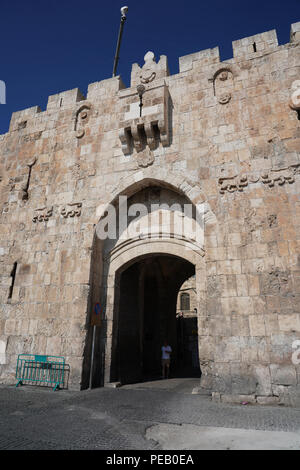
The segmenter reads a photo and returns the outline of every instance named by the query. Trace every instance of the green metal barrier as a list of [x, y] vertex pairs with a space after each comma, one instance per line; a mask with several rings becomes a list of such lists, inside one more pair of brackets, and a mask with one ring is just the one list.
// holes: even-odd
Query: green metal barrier
[[64, 379], [65, 361], [64, 357], [58, 356], [41, 355], [19, 354], [18, 357], [16, 369], [16, 378], [18, 382], [15, 387], [22, 385], [24, 381], [34, 384], [45, 383], [51, 385], [54, 391], [59, 388], [59, 386], [64, 384]]

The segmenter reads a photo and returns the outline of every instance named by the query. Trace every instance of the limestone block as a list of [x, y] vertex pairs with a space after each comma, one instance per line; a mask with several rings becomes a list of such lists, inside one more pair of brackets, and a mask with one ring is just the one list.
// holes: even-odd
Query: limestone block
[[226, 363], [215, 363], [213, 370], [212, 383], [213, 389], [218, 391], [218, 393], [231, 393], [232, 389], [231, 371], [230, 364]]
[[46, 353], [48, 355], [61, 355], [62, 345], [62, 338], [59, 336], [52, 336], [47, 338]]
[[[233, 336], [244, 336], [248, 337], [250, 333], [249, 330], [249, 317], [237, 314], [232, 314], [231, 317], [231, 332]], [[243, 350], [242, 353], [243, 355]]]
[[279, 331], [286, 332], [299, 332], [300, 330], [300, 314], [289, 314], [287, 315], [278, 315]]
[[215, 358], [216, 362], [225, 362], [240, 361], [241, 357], [240, 343], [239, 338], [233, 337], [225, 337], [215, 343]]
[[225, 315], [243, 315], [247, 316], [252, 314], [254, 313], [252, 299], [249, 297], [235, 297], [229, 298], [231, 297], [227, 298], [221, 298], [221, 302], [222, 310]]
[[202, 361], [209, 361], [213, 359], [214, 349], [214, 345], [212, 339], [208, 336], [199, 336], [199, 346], [198, 344], [199, 350], [199, 357], [200, 357]]
[[231, 334], [231, 320], [230, 316], [225, 317], [223, 316], [215, 316], [210, 320], [209, 325], [209, 331], [211, 336], [230, 336]]
[[15, 112], [12, 115], [10, 123], [9, 131], [24, 129], [27, 127], [29, 119], [31, 121], [35, 116], [37, 113], [41, 113], [41, 110], [39, 106], [35, 106], [21, 111]]
[[290, 39], [290, 42], [296, 42], [300, 41], [300, 22], [298, 22], [291, 25]]
[[290, 385], [286, 386], [282, 385], [273, 385], [273, 394], [278, 397], [279, 401], [278, 403], [283, 405], [295, 407], [299, 407], [300, 401], [299, 389], [299, 385]]
[[219, 50], [218, 46], [216, 48], [204, 50], [199, 52], [180, 57], [179, 60], [179, 65], [180, 73], [190, 70], [195, 66], [197, 67], [202, 65], [204, 63], [216, 63], [220, 61]]
[[297, 383], [297, 377], [295, 367], [292, 365], [283, 365], [272, 364], [270, 365], [271, 379], [273, 384], [280, 385], [296, 385]]
[[239, 260], [225, 260], [223, 261], [217, 261], [217, 270], [218, 274], [241, 274], [241, 261]]
[[47, 110], [51, 111], [56, 109], [59, 108], [63, 108], [74, 105], [76, 102], [84, 100], [85, 98], [84, 96], [79, 89], [75, 88], [75, 89], [59, 93], [55, 95], [49, 96], [47, 107]]
[[258, 404], [266, 406], [268, 405], [273, 406], [278, 404], [279, 402], [279, 397], [269, 396], [257, 396], [256, 399]]
[[271, 315], [266, 315], [264, 316], [265, 320], [266, 334], [267, 336], [271, 336], [272, 334], [276, 334], [279, 330], [278, 315], [276, 314], [269, 314]]
[[264, 316], [262, 315], [251, 315], [249, 316], [249, 320], [250, 332], [251, 336], [265, 336], [266, 333], [265, 328], [265, 323]]
[[65, 338], [62, 340], [61, 347], [61, 354], [64, 356], [68, 355], [77, 356], [79, 357], [83, 355], [84, 347], [84, 339], [79, 340], [77, 337], [76, 341], [74, 338]]
[[281, 333], [277, 332], [276, 334], [272, 334], [270, 340], [270, 359], [271, 363], [284, 364], [289, 363], [290, 365], [292, 359], [293, 349], [292, 347], [293, 341], [298, 340], [298, 333], [293, 334]]
[[272, 395], [271, 378], [270, 370], [269, 366], [266, 366], [257, 364], [252, 366], [252, 370], [255, 377], [256, 377], [257, 383], [256, 391], [257, 395], [264, 396], [268, 396]]
[[0, 364], [2, 365], [7, 363], [6, 354], [7, 342], [7, 338], [3, 337], [1, 337], [0, 342]]
[[234, 404], [238, 404], [249, 403], [254, 404], [256, 401], [255, 395], [251, 394], [232, 394], [228, 395], [226, 394], [222, 394], [221, 397], [221, 402], [223, 403]]
[[231, 370], [232, 389], [232, 393], [242, 393], [249, 394], [255, 392], [256, 381], [251, 372], [251, 367], [247, 364], [240, 363], [236, 363], [232, 362], [230, 366]]

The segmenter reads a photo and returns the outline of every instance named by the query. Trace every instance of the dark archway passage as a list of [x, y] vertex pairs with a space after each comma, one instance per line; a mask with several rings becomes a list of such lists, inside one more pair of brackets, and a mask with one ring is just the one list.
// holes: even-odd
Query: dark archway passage
[[184, 259], [176, 256], [157, 254], [144, 257], [117, 273], [115, 289], [119, 291], [115, 301], [114, 314], [113, 340], [111, 370], [111, 381], [126, 384], [161, 378], [161, 347], [165, 338], [167, 339], [172, 348], [171, 376], [200, 376], [199, 358], [188, 354], [184, 354], [184, 361], [181, 354], [189, 349], [189, 330], [197, 331], [197, 318], [193, 319], [193, 325], [186, 325], [176, 317], [176, 307], [178, 292], [183, 282], [195, 273], [195, 266]]

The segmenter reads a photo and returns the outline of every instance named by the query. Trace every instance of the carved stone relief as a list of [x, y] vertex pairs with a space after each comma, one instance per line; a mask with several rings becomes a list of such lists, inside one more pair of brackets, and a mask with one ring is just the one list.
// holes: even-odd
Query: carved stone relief
[[289, 271], [282, 271], [277, 267], [272, 266], [267, 273], [262, 273], [260, 277], [260, 283], [261, 291], [263, 295], [278, 295], [279, 293], [282, 295], [287, 295], [291, 290], [291, 280]]
[[266, 216], [258, 213], [256, 208], [252, 208], [246, 211], [244, 220], [245, 226], [247, 230], [247, 233], [251, 233], [260, 229], [264, 230], [277, 227], [278, 225], [277, 215], [272, 213]]
[[66, 207], [62, 208], [61, 213], [61, 215], [65, 218], [69, 217], [73, 217], [77, 216], [78, 218], [81, 214], [81, 211], [82, 203], [68, 203]]
[[43, 207], [41, 208], [35, 209], [35, 213], [36, 212], [38, 213], [32, 219], [34, 223], [39, 222], [45, 222], [49, 220], [49, 219], [53, 214], [53, 207], [52, 207], [49, 209], [45, 208], [47, 207]]
[[26, 182], [23, 183], [20, 190], [19, 195], [19, 199], [21, 199], [23, 201], [27, 201], [29, 197], [28, 188], [29, 190], [30, 180], [31, 176], [32, 168], [35, 164], [37, 160], [38, 159], [34, 157], [34, 158], [27, 162], [28, 173]]
[[230, 69], [222, 69], [215, 73], [213, 80], [214, 93], [219, 103], [223, 105], [228, 103], [231, 99], [234, 85], [233, 82], [234, 79], [233, 74]]
[[144, 57], [144, 59], [145, 63], [141, 70], [140, 81], [144, 84], [152, 82], [155, 78], [156, 76], [156, 72], [154, 69], [156, 66], [155, 57], [153, 52], [149, 51], [149, 53], [148, 51]]
[[146, 148], [145, 150], [139, 153], [138, 152], [137, 158], [138, 166], [141, 167], [147, 167], [153, 164], [154, 160], [154, 158], [153, 154], [150, 150]]
[[218, 100], [220, 104], [227, 104], [231, 99], [231, 94], [229, 93], [224, 93], [220, 95]]
[[25, 135], [21, 138], [21, 142], [28, 143], [28, 142], [32, 142], [36, 141], [40, 139], [42, 135], [42, 131], [39, 131], [32, 134]]
[[[69, 203], [65, 206], [61, 208], [60, 213], [64, 218], [73, 217], [80, 217], [81, 215], [82, 202], [75, 202], [73, 203]], [[47, 222], [49, 219], [53, 214], [53, 205], [52, 207], [48, 209], [45, 207], [39, 208], [34, 211], [38, 213], [32, 219], [34, 223], [39, 222]]]
[[160, 56], [160, 59], [156, 62], [155, 54], [151, 51], [148, 51], [144, 57], [144, 64], [141, 68], [137, 63], [133, 64], [131, 76], [131, 86], [133, 87], [139, 84], [143, 84], [145, 85], [151, 83], [155, 80], [161, 79], [169, 75], [168, 65], [166, 56]]
[[219, 178], [218, 182], [220, 187], [220, 193], [223, 194], [226, 192], [232, 193], [238, 191], [242, 192], [250, 183], [254, 183], [261, 182], [270, 187], [274, 187], [276, 182], [280, 186], [286, 183], [290, 184], [294, 183], [295, 179], [295, 175], [300, 173], [300, 164], [296, 164], [282, 169], [274, 169], [263, 173], [259, 175], [258, 174], [246, 175], [244, 174], [240, 176], [236, 175], [232, 177], [223, 177]]
[[88, 103], [84, 103], [86, 104], [81, 105], [79, 109], [77, 111], [75, 115], [75, 129], [74, 127], [76, 137], [79, 139], [83, 137], [84, 136], [86, 131], [85, 127], [89, 121], [91, 110], [91, 105]]

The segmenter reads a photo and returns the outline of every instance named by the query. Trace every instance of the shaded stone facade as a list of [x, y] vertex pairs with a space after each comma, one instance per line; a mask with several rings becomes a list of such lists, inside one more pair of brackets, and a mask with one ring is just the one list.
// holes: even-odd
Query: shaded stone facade
[[197, 299], [196, 280], [194, 275], [192, 277], [185, 281], [181, 287], [178, 294], [177, 301], [177, 305], [176, 309], [177, 315], [181, 314], [185, 316], [197, 316], [197, 305], [198, 307]]
[[[33, 107], [13, 114], [8, 133], [0, 136], [0, 302], [0, 381], [13, 384], [17, 355], [21, 353], [63, 355], [70, 366], [70, 386], [76, 388], [109, 384], [112, 380], [112, 363], [116, 360], [121, 330], [117, 332], [120, 276], [133, 263], [157, 255], [183, 259], [183, 278], [176, 271], [172, 294], [193, 274], [189, 267], [194, 268], [197, 304], [199, 359], [202, 373], [201, 384], [218, 400], [249, 400], [264, 403], [299, 404], [300, 368], [295, 352], [295, 341], [300, 340], [300, 120], [300, 23], [292, 25], [290, 43], [279, 46], [274, 30], [233, 42], [233, 58], [220, 63], [218, 47], [179, 58], [180, 73], [170, 76], [165, 55], [157, 62], [152, 53], [146, 53], [144, 66], [132, 65], [131, 87], [125, 88], [120, 76], [90, 84], [86, 97], [77, 89], [50, 96], [46, 111]], [[204, 216], [204, 236], [202, 244], [180, 236], [175, 229], [170, 236], [165, 235], [160, 221], [154, 236], [135, 237], [125, 230], [126, 236], [111, 243], [97, 239], [96, 228], [109, 203], [115, 204], [119, 196], [133, 198], [134, 202], [149, 201], [190, 204], [201, 209]], [[95, 303], [101, 303], [101, 324], [92, 320]], [[93, 339], [95, 348], [91, 373], [91, 355]], [[137, 286], [142, 271], [135, 270]], [[161, 273], [170, 265], [163, 261]]]

